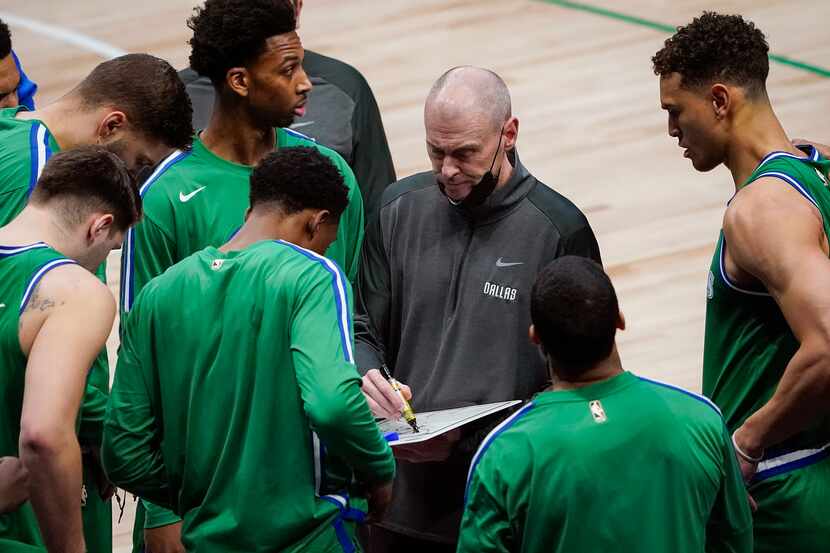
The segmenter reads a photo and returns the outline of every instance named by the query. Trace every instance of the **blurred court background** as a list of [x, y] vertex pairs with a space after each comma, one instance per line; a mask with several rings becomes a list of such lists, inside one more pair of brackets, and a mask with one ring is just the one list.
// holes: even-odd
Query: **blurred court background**
[[[709, 2], [690, 0], [587, 0], [583, 3], [553, 0], [306, 0], [299, 31], [306, 47], [353, 64], [366, 76], [378, 99], [399, 178], [428, 168], [422, 122], [422, 103], [431, 84], [445, 69], [462, 64], [480, 65], [500, 73], [512, 91], [514, 113], [520, 119], [519, 156], [532, 173], [574, 201], [586, 213], [598, 237], [605, 264], [615, 282], [629, 327], [619, 338], [623, 362], [628, 370], [700, 391], [706, 276], [725, 204], [733, 192], [731, 177], [724, 168], [698, 175], [666, 132], [666, 119], [659, 107], [657, 78], [652, 74], [650, 58], [675, 25], [685, 23], [705, 9], [746, 15], [766, 33], [774, 55], [768, 87], [777, 112], [791, 136], [830, 141], [830, 36], [825, 29], [830, 16], [830, 1], [756, 0]], [[0, 15], [12, 28], [13, 44], [27, 72], [40, 86], [37, 102], [43, 104], [63, 94], [101, 60], [125, 52], [148, 52], [167, 59], [178, 69], [187, 65], [189, 31], [184, 22], [198, 2], [190, 0], [3, 0]], [[122, 521], [114, 527], [116, 552], [129, 551], [132, 500]], [[117, 294], [119, 253], [110, 257], [110, 285]], [[114, 369], [117, 337], [113, 332], [109, 348]]]

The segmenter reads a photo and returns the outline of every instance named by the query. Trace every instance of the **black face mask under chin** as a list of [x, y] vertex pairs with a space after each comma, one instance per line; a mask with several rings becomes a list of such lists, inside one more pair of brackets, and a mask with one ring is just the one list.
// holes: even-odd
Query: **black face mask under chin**
[[[490, 167], [477, 184], [473, 186], [471, 192], [463, 199], [459, 201], [455, 201], [447, 196], [447, 198], [452, 205], [464, 207], [476, 207], [482, 205], [493, 192], [497, 186], [501, 168], [498, 175], [494, 175], [492, 171], [499, 152], [502, 139], [503, 128], [502, 126], [496, 151], [494, 154]], [[440, 190], [446, 196], [445, 186], [439, 181], [437, 181]]]

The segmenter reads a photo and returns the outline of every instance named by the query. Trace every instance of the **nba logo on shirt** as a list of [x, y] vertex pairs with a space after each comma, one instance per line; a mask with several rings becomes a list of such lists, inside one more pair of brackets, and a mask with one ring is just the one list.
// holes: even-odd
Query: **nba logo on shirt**
[[219, 270], [223, 266], [224, 260], [222, 259], [215, 259], [212, 263], [211, 265], [211, 269], [215, 271]]
[[607, 421], [607, 417], [605, 412], [599, 400], [594, 400], [589, 403], [589, 407], [592, 415], [596, 423], [603, 423]]

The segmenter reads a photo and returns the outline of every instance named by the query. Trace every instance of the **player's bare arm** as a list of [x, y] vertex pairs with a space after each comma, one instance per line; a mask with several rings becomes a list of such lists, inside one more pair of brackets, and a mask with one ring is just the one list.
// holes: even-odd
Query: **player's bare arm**
[[[764, 177], [738, 193], [726, 214], [723, 226], [727, 245], [726, 257], [727, 273], [741, 284], [751, 284], [752, 279], [764, 286], [780, 307], [800, 346], [786, 368], [773, 397], [747, 420], [735, 433], [736, 444], [751, 457], [760, 456], [765, 448], [776, 444], [806, 427], [817, 417], [827, 412], [830, 393], [830, 263], [827, 239], [818, 210], [794, 189], [778, 179]], [[744, 465], [744, 477], [750, 475]]]
[[21, 316], [19, 333], [21, 349], [28, 357], [21, 421], [20, 458], [29, 475], [30, 498], [48, 551], [84, 552], [80, 507], [81, 493], [81, 457], [75, 431], [75, 425], [89, 367], [105, 343], [111, 329], [115, 313], [115, 302], [107, 288], [84, 268], [73, 264], [58, 267], [48, 272], [36, 287]]

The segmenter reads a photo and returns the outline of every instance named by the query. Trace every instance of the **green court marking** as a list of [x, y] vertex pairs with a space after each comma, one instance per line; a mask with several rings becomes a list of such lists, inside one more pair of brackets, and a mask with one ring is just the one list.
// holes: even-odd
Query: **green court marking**
[[[666, 33], [672, 33], [676, 30], [675, 26], [670, 25], [646, 19], [616, 11], [588, 4], [566, 0], [539, 0], [545, 3], [569, 9], [577, 10], [635, 25], [648, 28]], [[769, 57], [771, 61], [823, 77], [830, 78], [830, 70], [825, 68], [780, 55], [770, 54]]]

